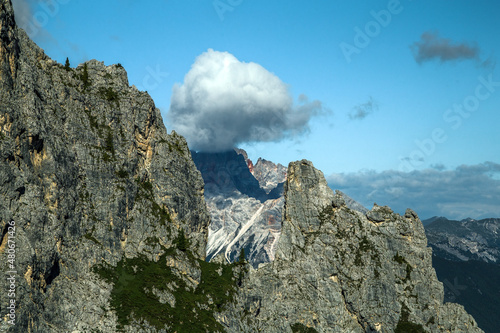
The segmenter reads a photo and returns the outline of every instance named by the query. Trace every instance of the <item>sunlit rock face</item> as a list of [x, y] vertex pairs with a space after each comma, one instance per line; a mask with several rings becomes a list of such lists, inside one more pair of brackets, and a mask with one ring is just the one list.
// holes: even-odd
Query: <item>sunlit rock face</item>
[[283, 210], [281, 234], [273, 261], [250, 272], [244, 281], [235, 303], [220, 314], [218, 320], [226, 326], [228, 331], [251, 332], [255, 331], [274, 332], [308, 331], [313, 332], [481, 332], [474, 320], [461, 306], [451, 303], [443, 304], [443, 286], [437, 279], [431, 263], [432, 252], [427, 243], [422, 223], [415, 212], [407, 210], [404, 216], [397, 215], [388, 207], [375, 206], [368, 212], [357, 211], [347, 207], [343, 194], [333, 192], [328, 186], [322, 172], [314, 168], [311, 162], [304, 160], [290, 163], [284, 188], [285, 205]]
[[[3, 320], [8, 299], [2, 294], [0, 332], [56, 332], [93, 331], [112, 332], [116, 329], [117, 317], [110, 305], [113, 286], [103, 281], [92, 271], [96, 265], [104, 262], [114, 267], [125, 258], [144, 256], [150, 260], [157, 260], [162, 248], [171, 248], [181, 229], [186, 234], [195, 260], [204, 260], [209, 218], [203, 196], [203, 181], [193, 162], [185, 140], [174, 132], [168, 135], [160, 113], [149, 95], [129, 85], [126, 70], [120, 65], [107, 66], [96, 60], [67, 68], [51, 59], [16, 26], [10, 0], [0, 0], [0, 230], [0, 263], [2, 273], [7, 265], [7, 223], [14, 221], [16, 229], [16, 321], [14, 327]], [[181, 268], [172, 267], [172, 271], [195, 272], [193, 266], [187, 260]], [[2, 290], [7, 290], [3, 279]]]

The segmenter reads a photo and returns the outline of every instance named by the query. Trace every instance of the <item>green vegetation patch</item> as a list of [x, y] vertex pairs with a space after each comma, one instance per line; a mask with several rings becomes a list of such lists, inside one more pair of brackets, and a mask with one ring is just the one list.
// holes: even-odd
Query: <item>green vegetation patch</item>
[[114, 173], [118, 176], [117, 177], [124, 179], [129, 177], [129, 173], [125, 169], [121, 169], [117, 171]]
[[64, 68], [66, 71], [70, 71], [71, 70], [70, 63], [68, 58], [67, 56], [65, 63]]
[[316, 329], [309, 327], [306, 326], [301, 323], [296, 323], [291, 326], [291, 328], [293, 333], [317, 333], [318, 331]]
[[104, 148], [106, 152], [111, 153], [114, 158], [115, 156], [115, 151], [113, 141], [113, 137], [111, 129], [109, 127], [108, 132], [105, 141], [105, 143]]
[[118, 103], [119, 99], [118, 93], [111, 87], [104, 88], [104, 87], [99, 89], [99, 93], [102, 98], [105, 99], [110, 102], [114, 102]]
[[86, 114], [89, 120], [90, 126], [93, 128], [98, 129], [99, 127], [99, 123], [97, 121], [97, 117], [92, 115], [90, 110], [86, 109], [84, 109], [84, 111]]
[[[92, 119], [89, 114], [89, 118], [91, 122], [91, 126], [96, 126], [98, 136], [102, 138], [104, 133], [103, 132], [105, 129], [107, 133], [102, 144], [97, 146], [92, 146], [101, 152], [103, 160], [106, 162], [110, 162], [115, 160], [115, 150], [113, 138], [113, 132], [111, 127], [102, 125], [100, 126], [96, 123], [92, 125]], [[94, 120], [95, 122], [95, 117]]]
[[376, 263], [377, 267], [381, 267], [381, 264], [379, 255], [376, 250], [375, 246], [371, 241], [367, 240], [369, 239], [365, 236], [364, 235], [359, 244], [358, 250], [357, 250], [355, 259], [354, 264], [358, 266], [361, 266], [363, 262], [362, 257], [363, 253], [367, 252], [370, 253], [371, 259]]
[[85, 238], [93, 242], [102, 247], [102, 246], [101, 242], [98, 241], [93, 235], [93, 234], [95, 231], [95, 224], [90, 231], [85, 234], [84, 235]]
[[322, 225], [323, 224], [329, 222], [334, 218], [334, 213], [333, 206], [331, 205], [327, 205], [320, 212], [318, 217]]
[[393, 260], [400, 264], [406, 264], [406, 275], [404, 279], [403, 278], [403, 282], [406, 282], [410, 280], [411, 278], [411, 272], [413, 271], [413, 267], [407, 262], [405, 258], [399, 255], [399, 253], [395, 253], [397, 254], [393, 257]]
[[413, 323], [409, 321], [409, 311], [408, 307], [404, 304], [402, 306], [400, 318], [394, 332], [397, 333], [424, 333], [425, 331], [422, 325]]
[[[133, 318], [146, 320], [149, 324], [159, 329], [169, 325], [169, 331], [186, 332], [203, 332], [224, 331], [223, 327], [214, 319], [214, 313], [219, 310], [228, 302], [232, 301], [236, 288], [235, 268], [238, 264], [228, 265], [210, 263], [197, 259], [187, 250], [188, 257], [199, 265], [201, 272], [201, 281], [194, 291], [167, 266], [167, 256], [175, 254], [175, 248], [163, 249], [167, 250], [156, 262], [148, 260], [146, 256], [142, 255], [132, 259], [124, 258], [118, 262], [117, 266], [113, 267], [105, 263], [95, 266], [93, 270], [104, 280], [114, 285], [111, 294], [111, 306], [116, 312], [118, 319], [117, 330], [123, 330], [125, 325], [129, 324]], [[160, 303], [157, 296], [153, 295], [153, 288], [170, 293], [175, 297], [175, 303], [173, 307], [168, 303]], [[167, 286], [171, 286], [172, 290]]]
[[91, 84], [91, 82], [89, 78], [88, 69], [87, 63], [84, 63], [82, 74], [80, 76], [80, 80], [82, 81], [83, 85], [83, 90], [86, 90]]
[[180, 146], [180, 144], [177, 140], [174, 144], [171, 144], [168, 140], [167, 143], [169, 148], [169, 152], [173, 152], [175, 149], [178, 153], [183, 154], [183, 152]]

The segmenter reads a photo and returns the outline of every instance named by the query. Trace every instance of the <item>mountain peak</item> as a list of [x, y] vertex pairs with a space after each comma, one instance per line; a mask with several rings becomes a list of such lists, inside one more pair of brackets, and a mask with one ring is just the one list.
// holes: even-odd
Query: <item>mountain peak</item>
[[3, 35], [4, 31], [8, 31], [10, 29], [15, 29], [16, 26], [15, 21], [14, 10], [12, 4], [10, 0], [0, 0], [0, 26], [1, 32], [0, 34], [3, 38]]
[[18, 38], [16, 32], [16, 26], [13, 8], [12, 4], [10, 0], [0, 0], [0, 89], [3, 85], [7, 85], [7, 88], [12, 88], [13, 84], [13, 80], [16, 76], [17, 71], [19, 54], [20, 52]]
[[[304, 327], [317, 332], [335, 331], [346, 332], [441, 331], [444, 326], [451, 331], [481, 332], [472, 317], [456, 304], [443, 304], [443, 287], [432, 268], [432, 255], [427, 243], [423, 227], [416, 213], [408, 209], [403, 217], [387, 207], [376, 206], [367, 214], [348, 208], [341, 192], [335, 193], [329, 188], [322, 172], [316, 169], [310, 161], [302, 160], [289, 164], [287, 180], [285, 186], [282, 229], [274, 261], [251, 272], [244, 282], [235, 305], [229, 306], [223, 316], [230, 330], [244, 327], [243, 331], [254, 331], [256, 326], [267, 332], [290, 331], [282, 328]], [[371, 220], [368, 216], [370, 212], [374, 215]], [[275, 315], [286, 312], [286, 316]]]

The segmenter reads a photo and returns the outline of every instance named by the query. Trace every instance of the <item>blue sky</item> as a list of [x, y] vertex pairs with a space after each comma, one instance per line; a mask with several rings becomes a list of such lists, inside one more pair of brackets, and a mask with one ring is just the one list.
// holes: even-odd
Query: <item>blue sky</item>
[[[18, 22], [49, 56], [62, 63], [69, 57], [72, 67], [91, 59], [98, 59], [108, 64], [121, 63], [128, 72], [130, 83], [150, 93], [162, 114], [168, 130], [184, 128], [179, 119], [187, 112], [202, 125], [209, 119], [224, 116], [213, 109], [195, 109], [196, 105], [171, 106], [174, 85], [178, 85], [178, 100], [188, 100], [199, 88], [200, 76], [193, 75], [190, 82], [186, 75], [196, 70], [213, 75], [213, 64], [224, 57], [242, 71], [223, 78], [234, 81], [249, 71], [248, 63], [256, 63], [257, 80], [269, 81], [272, 74], [280, 80], [268, 90], [270, 96], [285, 86], [289, 91], [271, 101], [290, 99], [292, 104], [271, 110], [256, 104], [232, 101], [233, 117], [258, 107], [262, 113], [280, 111], [279, 135], [266, 135], [266, 121], [253, 134], [239, 135], [245, 130], [236, 126], [231, 139], [247, 151], [252, 159], [260, 157], [286, 165], [290, 161], [307, 158], [325, 173], [332, 187], [339, 188], [369, 207], [374, 202], [389, 205], [399, 212], [412, 206], [422, 218], [443, 215], [453, 218], [500, 216], [500, 73], [496, 65], [500, 51], [498, 1], [444, 1], [359, 1], [163, 0], [152, 1], [14, 0]], [[219, 89], [232, 83], [223, 81], [218, 85], [209, 85], [207, 89]], [[262, 118], [241, 117], [248, 126]], [[238, 105], [253, 105], [250, 109], [239, 111]], [[261, 133], [267, 139], [260, 143], [255, 133]], [[191, 144], [196, 136], [185, 132]], [[200, 128], [184, 129], [196, 133]], [[293, 121], [299, 113], [302, 121]]]

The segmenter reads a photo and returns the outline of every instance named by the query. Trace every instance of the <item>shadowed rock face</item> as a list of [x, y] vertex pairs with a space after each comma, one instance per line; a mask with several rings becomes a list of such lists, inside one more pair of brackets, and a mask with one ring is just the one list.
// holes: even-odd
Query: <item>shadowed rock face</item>
[[427, 244], [423, 226], [415, 213], [408, 209], [404, 216], [393, 213], [388, 207], [376, 206], [366, 214], [348, 208], [341, 193], [334, 194], [328, 187], [322, 173], [313, 167], [312, 163], [305, 160], [289, 164], [285, 189], [285, 202], [282, 231], [274, 261], [250, 273], [244, 283], [235, 305], [220, 316], [219, 320], [227, 325], [229, 331], [253, 331], [258, 328], [266, 332], [290, 332], [293, 328], [307, 326], [319, 332], [393, 332], [396, 328], [402, 331], [413, 329], [432, 332], [460, 331], [467, 332], [481, 332], [472, 317], [465, 312], [461, 306], [449, 303], [443, 305], [443, 286], [437, 279], [431, 264], [431, 251]]
[[282, 183], [285, 179], [285, 174], [280, 175], [273, 175], [271, 169], [266, 174], [277, 182], [274, 188], [266, 192], [252, 172], [256, 170], [243, 149], [221, 153], [200, 153], [192, 152], [193, 160], [203, 176], [205, 183], [205, 197], [211, 218], [207, 247], [207, 260], [211, 260], [216, 256], [224, 257], [226, 262], [232, 262], [239, 257], [241, 249], [245, 249], [246, 258], [255, 267], [262, 263], [268, 262], [274, 258], [274, 254], [281, 228], [281, 215], [284, 199], [282, 195]]
[[465, 219], [461, 221], [454, 221], [442, 217], [433, 219], [431, 223], [426, 225], [426, 233], [434, 252], [443, 258], [456, 261], [460, 261], [477, 260], [492, 263], [500, 264], [500, 219], [491, 218], [479, 220], [469, 219]]
[[494, 218], [475, 220], [470, 218], [459, 221], [449, 220], [443, 217], [435, 217], [424, 222], [429, 245], [433, 251], [433, 264], [439, 279], [443, 282], [446, 302], [455, 302], [463, 305], [468, 312], [473, 315], [480, 327], [487, 332], [497, 332], [500, 325], [500, 319], [497, 315], [500, 311], [500, 304], [498, 300], [500, 296], [500, 219]]
[[197, 167], [200, 171], [206, 185], [206, 191], [210, 193], [218, 193], [226, 195], [230, 195], [236, 191], [247, 196], [263, 202], [268, 199], [266, 192], [260, 187], [259, 183], [251, 173], [243, 156], [232, 150], [231, 151], [220, 153], [202, 153], [192, 152], [193, 159]]

